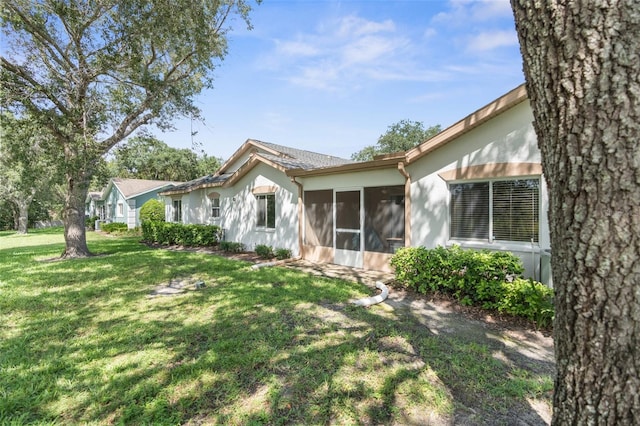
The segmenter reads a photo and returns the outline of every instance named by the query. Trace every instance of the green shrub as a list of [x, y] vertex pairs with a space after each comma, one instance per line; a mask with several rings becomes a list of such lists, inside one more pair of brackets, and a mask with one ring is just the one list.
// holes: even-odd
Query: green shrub
[[274, 252], [272, 247], [268, 245], [260, 244], [261, 245], [256, 245], [255, 250], [256, 254], [262, 258], [267, 259], [273, 258], [274, 256]]
[[230, 252], [237, 253], [244, 251], [244, 244], [237, 242], [222, 241], [221, 243], [220, 241], [220, 249], [226, 252]]
[[497, 309], [501, 312], [524, 317], [534, 322], [542, 327], [546, 327], [552, 324], [554, 313], [554, 291], [550, 288], [539, 282], [518, 278], [510, 282], [506, 282], [502, 283], [504, 294], [502, 299], [498, 302]]
[[140, 218], [141, 222], [146, 222], [150, 221], [163, 222], [165, 221], [165, 208], [164, 204], [160, 201], [156, 199], [150, 199], [141, 206], [140, 211]]
[[486, 309], [496, 309], [503, 312], [526, 317], [545, 327], [553, 315], [553, 305], [548, 296], [550, 290], [540, 283], [524, 286], [521, 282], [529, 282], [520, 278], [524, 270], [521, 260], [510, 252], [494, 252], [486, 250], [464, 250], [458, 246], [446, 248], [439, 246], [433, 249], [422, 247], [409, 247], [399, 249], [392, 258], [391, 264], [395, 271], [396, 280], [403, 285], [420, 293], [439, 292], [454, 296], [461, 304], [481, 306]]
[[291, 258], [292, 254], [291, 250], [283, 248], [279, 248], [275, 250], [275, 256], [278, 260], [282, 260]]
[[159, 221], [146, 221], [142, 223], [142, 235], [144, 241], [165, 245], [204, 246], [213, 246], [219, 243], [220, 227], [213, 225], [188, 224], [161, 222]]
[[100, 228], [104, 232], [109, 233], [118, 232], [123, 232], [127, 230], [129, 226], [125, 223], [121, 222], [110, 222], [112, 223], [107, 223], [101, 224]]

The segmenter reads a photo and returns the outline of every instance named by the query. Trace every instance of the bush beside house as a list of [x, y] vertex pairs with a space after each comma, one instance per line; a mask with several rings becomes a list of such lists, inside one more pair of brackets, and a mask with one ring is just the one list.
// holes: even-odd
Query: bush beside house
[[100, 228], [102, 232], [111, 233], [124, 232], [128, 230], [128, 226], [126, 223], [118, 222], [111, 222], [113, 223], [108, 223], [102, 224]]
[[398, 250], [391, 260], [391, 264], [395, 271], [396, 279], [399, 283], [420, 293], [438, 292], [451, 295], [465, 305], [473, 305], [527, 318], [542, 327], [550, 325], [554, 315], [553, 298], [553, 290], [538, 282], [521, 278], [523, 268], [521, 260], [516, 256], [507, 252], [498, 252], [470, 250], [464, 250], [457, 246], [446, 248], [440, 246], [433, 249], [422, 247], [409, 247]]
[[219, 226], [210, 225], [170, 223], [157, 221], [142, 221], [142, 232], [143, 240], [150, 243], [165, 245], [172, 245], [177, 244], [187, 246], [214, 246], [218, 244], [221, 230]]
[[140, 218], [141, 222], [150, 221], [161, 222], [165, 222], [165, 208], [164, 204], [160, 201], [156, 199], [150, 199], [141, 206], [140, 211]]

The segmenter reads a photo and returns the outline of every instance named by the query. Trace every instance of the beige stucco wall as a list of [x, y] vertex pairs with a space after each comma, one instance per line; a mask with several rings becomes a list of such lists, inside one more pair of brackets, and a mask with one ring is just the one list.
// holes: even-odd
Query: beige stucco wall
[[[283, 248], [291, 250], [293, 256], [299, 256], [298, 233], [298, 187], [282, 172], [263, 164], [259, 164], [231, 187], [216, 191], [221, 194], [221, 217], [218, 224], [225, 229], [226, 241], [242, 242], [247, 250], [254, 250], [256, 245], [262, 244], [271, 245], [274, 249]], [[276, 198], [276, 218], [275, 229], [261, 229], [257, 227], [257, 205], [256, 196], [252, 193], [253, 189], [262, 186], [273, 186], [277, 187], [275, 194]]]
[[[548, 204], [547, 188], [543, 177], [541, 180], [540, 223], [539, 243], [517, 243], [450, 240], [449, 235], [449, 196], [448, 183], [439, 175], [447, 175], [446, 171], [499, 163], [512, 163], [511, 172], [518, 169], [518, 164], [527, 163], [540, 163], [541, 159], [532, 123], [533, 117], [527, 100], [512, 108], [409, 165], [407, 169], [412, 179], [411, 191], [412, 203], [411, 217], [412, 223], [412, 245], [430, 247], [458, 244], [464, 247], [513, 251], [523, 259], [528, 275], [540, 279], [539, 262], [539, 251], [550, 247], [548, 222], [547, 217]], [[504, 167], [496, 167], [487, 166], [487, 170], [496, 169], [494, 178], [500, 178]]]
[[405, 179], [396, 168], [392, 168], [387, 169], [357, 172], [352, 172], [332, 175], [297, 178], [297, 181], [301, 182], [304, 186], [305, 191], [329, 189], [337, 189], [356, 188], [399, 185], [405, 184]]

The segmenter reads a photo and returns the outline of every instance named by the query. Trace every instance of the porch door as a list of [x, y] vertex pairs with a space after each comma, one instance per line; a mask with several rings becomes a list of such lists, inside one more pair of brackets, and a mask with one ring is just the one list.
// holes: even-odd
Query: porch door
[[335, 248], [334, 262], [337, 264], [354, 267], [363, 267], [362, 218], [362, 190], [357, 190], [335, 191], [334, 196], [335, 213], [335, 218], [334, 222], [335, 226], [334, 242]]

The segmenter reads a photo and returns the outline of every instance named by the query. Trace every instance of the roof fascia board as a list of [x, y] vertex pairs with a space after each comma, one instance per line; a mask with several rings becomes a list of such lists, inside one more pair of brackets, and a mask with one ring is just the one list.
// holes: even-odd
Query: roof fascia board
[[222, 187], [224, 182], [210, 182], [208, 183], [202, 183], [194, 186], [188, 189], [180, 190], [170, 190], [159, 192], [159, 195], [165, 196], [185, 194], [192, 192], [196, 190], [201, 189], [217, 187]]
[[477, 127], [490, 119], [495, 117], [527, 99], [526, 85], [522, 84], [509, 92], [464, 118], [406, 153], [406, 157], [409, 164], [429, 153]]
[[228, 160], [224, 162], [222, 166], [221, 165], [215, 175], [223, 174], [228, 167], [229, 167], [239, 159], [247, 152], [254, 148], [258, 148], [268, 152], [274, 155], [282, 156], [283, 154], [278, 151], [265, 146], [258, 141], [253, 139], [247, 139], [242, 145], [241, 147], [236, 150]]
[[373, 170], [389, 168], [395, 168], [400, 161], [405, 161], [405, 156], [403, 152], [392, 156], [385, 156], [385, 158], [373, 160], [365, 162], [353, 163], [337, 166], [318, 168], [309, 170], [305, 169], [292, 169], [286, 172], [289, 177], [305, 177], [326, 175]]
[[228, 187], [234, 185], [237, 181], [243, 177], [250, 171], [260, 163], [263, 163], [282, 172], [286, 174], [287, 169], [280, 165], [262, 156], [258, 153], [253, 153], [248, 161], [244, 164], [237, 170], [223, 183], [222, 187]]
[[138, 197], [142, 195], [144, 195], [154, 191], [158, 191], [163, 188], [170, 185], [175, 185], [175, 183], [165, 183], [165, 184], [145, 190], [141, 192], [133, 194], [126, 198], [127, 200]]

